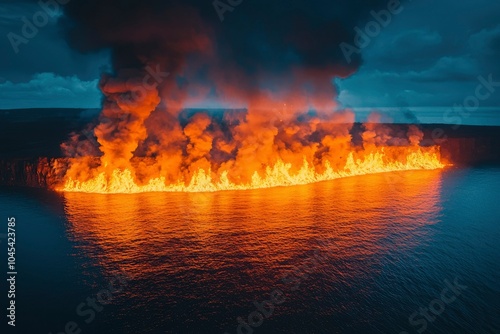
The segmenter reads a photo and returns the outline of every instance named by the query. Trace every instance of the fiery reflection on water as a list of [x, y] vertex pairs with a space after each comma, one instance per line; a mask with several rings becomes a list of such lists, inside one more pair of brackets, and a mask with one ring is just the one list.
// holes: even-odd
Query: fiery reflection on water
[[[162, 321], [173, 324], [179, 321], [179, 310], [188, 319], [207, 319], [213, 314], [221, 314], [250, 304], [255, 296], [263, 295], [280, 286], [281, 278], [318, 250], [326, 260], [311, 275], [305, 292], [291, 296], [293, 303], [284, 305], [283, 310], [292, 313], [307, 310], [307, 293], [328, 296], [333, 292], [350, 299], [319, 302], [322, 314], [356, 307], [355, 298], [368, 298], [374, 281], [366, 278], [375, 276], [387, 259], [429, 240], [425, 226], [439, 222], [441, 177], [442, 171], [420, 171], [362, 176], [303, 186], [232, 192], [200, 193], [151, 193], [116, 195], [65, 193], [65, 207], [70, 227], [70, 235], [91, 264], [112, 275], [115, 270], [126, 272], [131, 281], [136, 281], [127, 292], [126, 298], [142, 297], [132, 307], [148, 307], [154, 316], [156, 310], [177, 310], [163, 315]], [[348, 291], [351, 285], [362, 280], [366, 280], [364, 291]]]

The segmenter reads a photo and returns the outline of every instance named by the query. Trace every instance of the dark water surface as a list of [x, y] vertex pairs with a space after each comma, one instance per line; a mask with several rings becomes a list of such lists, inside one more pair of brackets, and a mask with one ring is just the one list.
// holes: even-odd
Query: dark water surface
[[[297, 187], [207, 194], [159, 193], [127, 195], [57, 194], [41, 190], [12, 188], [0, 188], [0, 210], [4, 223], [1, 233], [6, 233], [7, 216], [17, 218], [16, 333], [64, 333], [67, 323], [71, 334], [75, 325], [83, 333], [239, 333], [269, 333], [454, 333], [500, 333], [500, 168], [484, 168], [395, 173], [356, 177]], [[3, 279], [1, 306], [4, 311], [7, 304]], [[6, 263], [6, 241], [2, 238], [2, 262]], [[267, 318], [256, 312], [259, 303], [264, 306]], [[88, 303], [98, 296], [93, 307]]]

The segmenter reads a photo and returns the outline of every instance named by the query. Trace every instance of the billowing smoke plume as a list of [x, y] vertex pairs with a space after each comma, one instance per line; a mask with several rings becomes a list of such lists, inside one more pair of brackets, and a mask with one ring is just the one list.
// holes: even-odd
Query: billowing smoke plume
[[353, 43], [355, 36], [354, 27], [363, 24], [363, 20], [369, 17], [371, 11], [387, 6], [387, 0], [345, 0], [341, 1], [323, 0], [281, 0], [275, 1], [257, 0], [72, 0], [64, 7], [66, 15], [65, 24], [71, 45], [83, 51], [107, 48], [112, 49], [114, 70], [118, 72], [124, 69], [144, 69], [148, 65], [173, 74], [169, 83], [163, 83], [166, 101], [172, 104], [184, 102], [186, 98], [203, 99], [210, 97], [246, 105], [249, 100], [256, 101], [263, 99], [274, 101], [278, 104], [288, 100], [318, 108], [331, 106], [335, 94], [331, 81], [334, 76], [344, 77], [354, 72], [361, 61], [358, 54], [353, 55], [354, 61], [348, 64], [339, 46], [342, 42]]
[[[70, 44], [84, 53], [106, 48], [112, 51], [113, 72], [102, 77], [101, 89], [105, 97], [100, 123], [93, 129], [100, 147], [99, 162], [86, 157], [73, 164], [66, 176], [72, 180], [105, 184], [113, 177], [129, 178], [119, 172], [127, 171], [136, 184], [147, 184], [154, 178], [161, 178], [168, 184], [187, 183], [206, 174], [215, 181], [247, 184], [270, 172], [270, 168], [284, 162], [289, 173], [298, 173], [306, 166], [312, 166], [314, 173], [353, 168], [352, 151], [364, 149], [353, 147], [351, 131], [355, 116], [349, 111], [336, 112], [336, 92], [331, 80], [352, 74], [362, 62], [357, 53], [348, 62], [339, 45], [344, 42], [353, 44], [356, 26], [360, 26], [377, 11], [388, 5], [386, 0], [367, 0], [286, 0], [71, 0], [65, 7], [64, 23]], [[370, 148], [385, 145], [407, 145], [416, 147], [421, 137], [417, 128], [411, 128], [394, 141], [390, 129], [367, 124], [361, 137]], [[186, 105], [216, 100], [226, 106], [245, 108], [245, 113], [237, 110], [186, 112]], [[74, 153], [88, 146], [79, 144]]]

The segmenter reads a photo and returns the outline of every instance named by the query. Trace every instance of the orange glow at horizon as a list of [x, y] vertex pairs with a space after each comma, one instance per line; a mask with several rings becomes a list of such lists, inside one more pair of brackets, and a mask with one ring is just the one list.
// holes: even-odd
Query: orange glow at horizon
[[[227, 171], [222, 171], [219, 175], [215, 175], [209, 170], [197, 169], [189, 182], [179, 181], [168, 185], [164, 177], [151, 178], [145, 184], [138, 184], [134, 177], [133, 172], [129, 169], [122, 170], [118, 169], [113, 170], [110, 176], [101, 171], [97, 176], [86, 181], [79, 181], [68, 177], [63, 187], [57, 190], [66, 192], [105, 193], [182, 192], [209, 192], [229, 190], [240, 190], [270, 188], [284, 186], [302, 185], [346, 177], [387, 172], [415, 170], [431, 170], [444, 168], [445, 164], [440, 161], [439, 156], [434, 147], [426, 149], [419, 147], [396, 148], [384, 147], [374, 152], [363, 155], [355, 160], [353, 151], [349, 153], [344, 168], [334, 170], [328, 160], [321, 173], [304, 158], [302, 166], [294, 173], [292, 163], [286, 163], [280, 160], [273, 166], [266, 166], [265, 173], [261, 176], [256, 170], [252, 176], [250, 183], [236, 183], [229, 180]], [[387, 152], [399, 150], [399, 156], [394, 159]]]

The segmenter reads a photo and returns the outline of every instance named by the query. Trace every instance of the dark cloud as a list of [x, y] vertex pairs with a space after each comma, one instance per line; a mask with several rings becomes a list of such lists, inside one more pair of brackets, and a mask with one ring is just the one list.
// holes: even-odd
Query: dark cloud
[[385, 40], [378, 44], [372, 55], [379, 61], [394, 68], [398, 66], [402, 67], [410, 65], [413, 66], [423, 66], [428, 65], [428, 60], [434, 55], [439, 55], [446, 46], [443, 43], [443, 38], [438, 32], [425, 29], [412, 29], [410, 30], [404, 30]]
[[[340, 101], [352, 106], [375, 107], [398, 107], [402, 101], [411, 107], [420, 106], [449, 106], [463, 101], [465, 97], [473, 94], [478, 83], [478, 77], [491, 75], [500, 82], [500, 69], [498, 44], [500, 32], [500, 2], [487, 0], [453, 2], [448, 0], [438, 2], [422, 1], [407, 4], [404, 10], [380, 35], [374, 38], [370, 47], [363, 50], [364, 64], [360, 71], [344, 81], [339, 82], [341, 93]], [[481, 107], [498, 106], [500, 102], [500, 94], [496, 92], [485, 101], [481, 101]]]
[[[109, 63], [109, 55], [105, 51], [90, 55], [85, 55], [69, 48], [64, 38], [64, 34], [58, 21], [62, 15], [62, 11], [54, 16], [46, 15], [37, 2], [25, 0], [3, 3], [0, 7], [0, 77], [16, 83], [29, 81], [37, 73], [51, 72], [63, 76], [69, 76], [76, 75], [84, 80], [93, 80], [99, 76], [102, 66]], [[8, 34], [14, 34], [24, 39], [23, 28], [26, 24], [24, 19], [33, 22], [33, 15], [40, 12], [48, 18], [47, 23], [37, 28], [37, 33], [32, 37], [26, 39], [27, 43], [18, 44], [16, 53]]]
[[367, 16], [370, 10], [382, 7], [388, 1], [378, 0], [330, 1], [324, 0], [311, 2], [303, 0], [281, 1], [241, 1], [240, 5], [224, 13], [224, 22], [221, 21], [212, 1], [198, 0], [172, 0], [168, 1], [152, 0], [131, 0], [127, 1], [115, 0], [74, 0], [64, 7], [67, 16], [73, 21], [68, 22], [72, 44], [81, 49], [100, 47], [111, 47], [118, 52], [129, 52], [143, 53], [159, 51], [182, 52], [168, 49], [190, 42], [200, 34], [213, 38], [220, 56], [233, 56], [240, 64], [282, 65], [284, 60], [295, 61], [305, 66], [323, 66], [327, 64], [346, 64], [337, 44], [343, 41], [351, 42], [354, 36], [353, 28]]
[[447, 82], [451, 81], [455, 82], [476, 80], [478, 73], [480, 73], [480, 69], [473, 58], [466, 56], [461, 57], [445, 57], [441, 58], [431, 67], [425, 70], [418, 72], [411, 71], [407, 74], [409, 79], [418, 82], [428, 83], [429, 82]]
[[[296, 0], [266, 1], [262, 0], [242, 1], [223, 14], [223, 21], [214, 6], [214, 1], [198, 0], [128, 0], [72, 0], [65, 8], [64, 24], [67, 28], [69, 43], [77, 49], [84, 51], [106, 48], [111, 48], [115, 70], [131, 67], [143, 67], [149, 64], [160, 64], [165, 70], [184, 77], [183, 83], [210, 85], [216, 81], [218, 90], [222, 81], [225, 86], [238, 86], [241, 90], [250, 92], [257, 87], [269, 89], [293, 89], [308, 83], [311, 91], [323, 93], [330, 89], [332, 76], [348, 76], [356, 70], [361, 60], [358, 55], [353, 63], [348, 64], [339, 46], [342, 41], [352, 43], [354, 36], [354, 27], [370, 16], [368, 12], [387, 6], [387, 0], [316, 1]], [[219, 2], [227, 4], [225, 0]]]
[[472, 35], [469, 40], [470, 53], [484, 69], [489, 71], [492, 73], [500, 75], [500, 22], [499, 24], [492, 28], [484, 29], [475, 34]]
[[98, 89], [98, 80], [84, 81], [75, 76], [65, 77], [59, 76], [52, 73], [35, 74], [29, 81], [21, 83], [15, 83], [8, 81], [0, 83], [0, 109], [57, 107], [60, 108], [95, 108], [100, 105], [101, 95]]
[[[214, 101], [218, 99], [216, 84], [223, 82], [249, 90], [257, 86], [275, 92], [279, 87], [292, 88], [298, 82], [305, 87], [328, 85], [332, 76], [351, 76], [339, 84], [341, 96], [351, 104], [369, 106], [398, 106], [401, 101], [410, 105], [451, 105], [474, 90], [478, 75], [491, 75], [500, 79], [500, 2], [488, 0], [442, 1], [436, 2], [429, 0], [403, 2], [404, 10], [362, 51], [363, 65], [359, 54], [352, 64], [347, 64], [339, 47], [341, 41], [353, 43], [355, 26], [362, 27], [371, 18], [371, 9], [380, 10], [387, 6], [388, 1], [282, 1], [244, 0], [231, 11], [225, 12], [222, 23], [211, 1], [181, 0], [152, 1], [126, 0], [71, 0], [65, 7], [66, 16], [58, 16], [15, 55], [5, 34], [22, 29], [22, 16], [31, 17], [39, 8], [36, 0], [0, 0], [0, 83], [8, 81], [26, 88], [26, 96], [35, 105], [38, 98], [45, 103], [35, 86], [28, 86], [37, 73], [53, 73], [58, 77], [77, 77], [84, 81], [96, 81], [112, 53], [115, 68], [140, 67], [147, 63], [160, 64], [176, 75], [176, 89], [192, 86], [187, 91], [199, 92], [198, 86], [207, 87]], [[0, 104], [15, 105], [16, 100], [4, 93]], [[500, 102], [497, 94], [483, 103], [495, 106]], [[207, 103], [205, 99], [195, 102], [198, 107]], [[298, 74], [297, 68], [305, 69]], [[53, 85], [62, 84], [56, 80]]]

